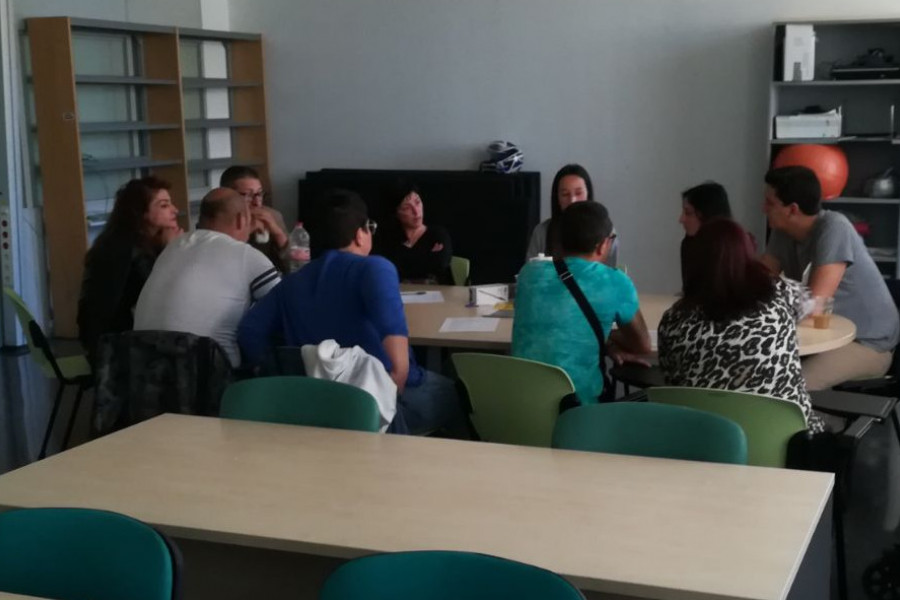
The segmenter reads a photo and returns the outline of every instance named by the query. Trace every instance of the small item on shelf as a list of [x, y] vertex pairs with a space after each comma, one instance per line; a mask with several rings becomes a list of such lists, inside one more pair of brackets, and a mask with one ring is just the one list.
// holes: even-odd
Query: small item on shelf
[[849, 63], [835, 63], [831, 69], [831, 77], [835, 80], [864, 80], [887, 79], [900, 79], [900, 64], [895, 63], [892, 55], [887, 55], [883, 48], [872, 48]]
[[842, 214], [850, 221], [854, 228], [861, 237], [865, 238], [870, 234], [871, 230], [870, 224], [864, 219], [853, 213], [842, 210], [838, 211]]
[[815, 45], [816, 39], [813, 24], [787, 24], [784, 29], [783, 74], [783, 81], [810, 81], [814, 80], [815, 54]]
[[[840, 108], [824, 112], [820, 107], [809, 107], [800, 113], [775, 117], [775, 139], [793, 138], [804, 139], [837, 138], [841, 137], [842, 129], [842, 116]], [[807, 112], [814, 109], [818, 112]]]
[[893, 168], [888, 168], [882, 173], [874, 177], [867, 180], [864, 185], [864, 193], [867, 197], [874, 198], [892, 198], [896, 197], [896, 182]]

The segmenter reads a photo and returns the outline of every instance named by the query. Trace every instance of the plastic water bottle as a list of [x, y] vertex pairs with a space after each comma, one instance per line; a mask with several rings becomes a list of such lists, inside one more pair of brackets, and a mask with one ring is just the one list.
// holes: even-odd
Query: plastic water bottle
[[291, 273], [297, 271], [306, 265], [310, 259], [310, 235], [304, 228], [302, 222], [297, 222], [289, 237], [289, 247], [290, 269]]

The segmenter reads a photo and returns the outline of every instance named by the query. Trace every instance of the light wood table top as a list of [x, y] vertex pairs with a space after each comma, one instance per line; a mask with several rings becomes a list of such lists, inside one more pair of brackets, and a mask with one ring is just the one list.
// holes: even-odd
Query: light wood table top
[[14, 594], [7, 593], [0, 591], [0, 600], [43, 600], [37, 597]]
[[[425, 346], [456, 347], [489, 350], [510, 350], [513, 319], [501, 319], [496, 332], [484, 333], [471, 332], [445, 333], [438, 332], [446, 317], [474, 317], [488, 315], [496, 311], [494, 306], [466, 307], [469, 296], [467, 286], [408, 285], [404, 284], [400, 287], [405, 291], [440, 290], [444, 297], [444, 303], [420, 304], [407, 304], [405, 308], [411, 344]], [[853, 341], [857, 329], [850, 320], [833, 314], [830, 329], [814, 329], [810, 322], [804, 321], [798, 327], [799, 348], [801, 356], [811, 355], [839, 348]], [[641, 294], [638, 300], [648, 328], [655, 332], [664, 313], [678, 298], [669, 294]], [[653, 351], [657, 348], [654, 342]]]
[[177, 415], [164, 415], [0, 476], [0, 507], [74, 506], [113, 510], [141, 519], [176, 537], [345, 558], [376, 552], [421, 549], [467, 550], [497, 555], [552, 569], [584, 589], [658, 599], [784, 599], [832, 491], [832, 474], [669, 460], [404, 436], [397, 436]]

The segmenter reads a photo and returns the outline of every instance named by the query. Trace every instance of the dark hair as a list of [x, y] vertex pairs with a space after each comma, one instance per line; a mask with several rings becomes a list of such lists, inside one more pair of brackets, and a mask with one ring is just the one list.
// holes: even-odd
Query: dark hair
[[347, 247], [354, 240], [358, 230], [366, 226], [368, 219], [368, 212], [366, 204], [357, 193], [351, 191], [339, 189], [327, 190], [317, 201], [313, 230], [310, 238], [318, 240], [317, 247], [321, 251], [333, 249], [341, 249]]
[[715, 321], [732, 321], [753, 311], [773, 297], [775, 289], [774, 279], [768, 268], [754, 257], [750, 236], [740, 225], [730, 219], [718, 218], [705, 223], [693, 238], [685, 258], [683, 296], [675, 305], [680, 308], [697, 308], [702, 311], [706, 318]]
[[565, 254], [585, 254], [593, 252], [595, 248], [611, 235], [613, 227], [606, 208], [601, 203], [587, 202], [579, 202], [572, 204], [563, 211], [560, 220], [561, 247]]
[[98, 238], [121, 236], [133, 239], [136, 245], [146, 250], [154, 250], [154, 237], [148, 230], [146, 225], [145, 216], [155, 195], [161, 190], [168, 190], [172, 187], [168, 182], [154, 176], [149, 176], [138, 179], [132, 179], [117, 190], [113, 209], [108, 217], [106, 225]]
[[559, 184], [562, 178], [572, 175], [579, 177], [584, 180], [587, 191], [587, 201], [594, 201], [593, 187], [590, 176], [584, 167], [578, 164], [567, 164], [560, 169], [554, 177], [551, 189], [551, 215], [554, 219], [562, 212], [559, 206], [558, 191]]
[[797, 204], [801, 212], [806, 215], [811, 216], [818, 214], [821, 207], [821, 185], [814, 171], [806, 167], [800, 166], [788, 166], [769, 170], [765, 176], [765, 183], [772, 187], [779, 200], [786, 206]]
[[690, 188], [682, 192], [682, 199], [690, 204], [696, 212], [701, 223], [704, 223], [711, 219], [721, 217], [732, 218], [727, 192], [721, 184], [712, 181], [708, 181]]
[[224, 171], [220, 177], [220, 186], [223, 187], [233, 188], [236, 182], [241, 179], [250, 178], [260, 180], [259, 173], [251, 167], [247, 166], [236, 165], [228, 168]]
[[414, 193], [418, 194], [421, 198], [422, 194], [418, 186], [412, 181], [401, 179], [394, 183], [390, 192], [388, 206], [392, 212], [396, 212], [396, 210], [402, 202], [409, 194]]

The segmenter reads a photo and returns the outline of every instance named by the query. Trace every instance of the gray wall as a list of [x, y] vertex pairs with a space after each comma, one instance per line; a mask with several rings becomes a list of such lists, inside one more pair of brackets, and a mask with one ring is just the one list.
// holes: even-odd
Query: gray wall
[[[293, 216], [297, 179], [306, 171], [325, 167], [470, 169], [482, 159], [484, 145], [496, 138], [517, 142], [526, 154], [526, 169], [542, 171], [545, 193], [557, 168], [567, 162], [582, 162], [592, 174], [600, 200], [608, 205], [620, 233], [621, 257], [642, 291], [674, 291], [678, 286], [679, 190], [708, 178], [719, 180], [731, 191], [736, 217], [760, 236], [765, 229], [760, 210], [765, 156], [772, 20], [900, 17], [898, 0], [604, 0], [269, 0], [230, 0], [232, 29], [262, 32], [266, 39], [267, 83], [272, 169], [277, 205]], [[550, 213], [546, 192], [543, 211]]]
[[176, 25], [184, 27], [201, 27], [201, 0], [11, 0], [16, 18], [63, 16], [109, 20], [148, 24], [169, 25]]

